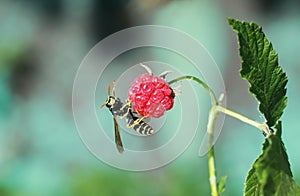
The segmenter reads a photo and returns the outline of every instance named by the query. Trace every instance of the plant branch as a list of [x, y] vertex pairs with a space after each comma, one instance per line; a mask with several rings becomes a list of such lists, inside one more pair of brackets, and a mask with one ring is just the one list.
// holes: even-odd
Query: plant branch
[[213, 136], [214, 126], [215, 120], [218, 114], [218, 111], [216, 110], [216, 106], [213, 106], [210, 111], [209, 116], [207, 127], [207, 131], [209, 136], [208, 141], [208, 150], [209, 148], [208, 155], [208, 163], [209, 175], [209, 179], [211, 190], [211, 195], [214, 196], [218, 196], [217, 183], [216, 173], [215, 164], [214, 152], [213, 141]]
[[209, 116], [207, 127], [208, 137], [209, 137], [208, 142], [208, 150], [209, 148], [208, 155], [208, 163], [209, 175], [209, 179], [211, 190], [211, 195], [214, 196], [218, 196], [217, 183], [216, 175], [215, 162], [214, 154], [213, 141], [213, 135], [215, 118], [217, 117], [218, 112], [219, 111], [215, 109], [218, 104], [216, 97], [214, 93], [210, 87], [200, 79], [193, 76], [183, 76], [178, 78], [177, 78], [169, 82], [170, 85], [174, 83], [185, 79], [189, 79], [194, 81], [201, 85], [203, 87], [209, 92], [211, 99], [212, 107], [210, 111]]
[[248, 124], [253, 126], [257, 128], [263, 132], [266, 136], [268, 136], [272, 133], [269, 128], [265, 123], [259, 123], [248, 118], [242, 115], [230, 110], [219, 105], [217, 105], [216, 108], [216, 110], [223, 113], [240, 120], [241, 121]]
[[183, 76], [170, 81], [169, 83], [170, 85], [174, 83], [185, 79], [189, 79], [194, 81], [201, 85], [203, 88], [207, 90], [210, 95], [212, 107], [209, 113], [209, 117], [207, 127], [207, 131], [209, 139], [208, 140], [208, 163], [209, 175], [209, 179], [211, 190], [211, 195], [214, 196], [218, 196], [217, 183], [216, 175], [215, 160], [214, 153], [213, 140], [214, 126], [215, 120], [219, 112], [221, 112], [228, 115], [240, 120], [241, 121], [257, 128], [263, 132], [265, 136], [270, 136], [272, 133], [269, 128], [265, 123], [259, 123], [248, 118], [242, 115], [221, 106], [219, 104], [214, 93], [210, 87], [205, 83], [197, 77], [191, 76], [187, 75], [189, 76]]
[[208, 91], [211, 97], [211, 101], [213, 106], [216, 105], [217, 105], [217, 100], [215, 95], [211, 88], [205, 83], [203, 81], [196, 77], [188, 75], [189, 76], [183, 76], [170, 81], [169, 83], [170, 85], [174, 83], [182, 80], [187, 79], [193, 80], [198, 83]]

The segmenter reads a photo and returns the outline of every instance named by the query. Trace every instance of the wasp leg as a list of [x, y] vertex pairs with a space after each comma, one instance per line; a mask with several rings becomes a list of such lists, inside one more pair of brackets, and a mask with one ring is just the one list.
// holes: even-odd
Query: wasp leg
[[122, 110], [127, 106], [130, 108], [131, 104], [131, 101], [127, 100], [126, 99], [126, 104], [125, 104], [119, 109]]

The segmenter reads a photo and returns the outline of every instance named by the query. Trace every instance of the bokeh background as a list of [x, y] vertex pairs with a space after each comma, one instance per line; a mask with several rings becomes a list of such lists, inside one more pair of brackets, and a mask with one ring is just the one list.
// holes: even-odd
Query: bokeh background
[[[296, 182], [300, 185], [299, 127], [300, 93], [299, 89], [300, 81], [300, 60], [299, 56], [300, 38], [300, 3], [296, 0], [281, 1], [277, 0], [219, 0], [215, 1], [201, 0], [70, 0], [0, 0], [0, 196], [21, 195], [169, 195], [210, 195], [207, 166], [207, 158], [197, 156], [201, 138], [199, 133], [183, 155], [165, 167], [150, 172], [131, 172], [115, 169], [101, 162], [88, 151], [78, 135], [72, 115], [72, 85], [77, 70], [83, 58], [96, 43], [107, 36], [122, 29], [138, 25], [155, 24], [174, 27], [191, 35], [205, 46], [217, 63], [222, 73], [226, 86], [228, 107], [258, 121], [264, 121], [257, 111], [257, 101], [247, 92], [248, 84], [239, 77], [239, 59], [235, 33], [227, 25], [226, 18], [230, 17], [255, 22], [261, 25], [279, 55], [279, 63], [287, 73], [289, 79], [288, 88], [288, 105], [283, 116], [283, 136]], [[227, 116], [221, 135], [216, 144], [217, 177], [228, 175], [225, 195], [242, 195], [244, 180], [252, 163], [261, 151], [263, 135], [253, 128]], [[207, 112], [204, 107], [201, 122], [205, 131]], [[209, 99], [207, 95], [200, 95], [205, 105]]]

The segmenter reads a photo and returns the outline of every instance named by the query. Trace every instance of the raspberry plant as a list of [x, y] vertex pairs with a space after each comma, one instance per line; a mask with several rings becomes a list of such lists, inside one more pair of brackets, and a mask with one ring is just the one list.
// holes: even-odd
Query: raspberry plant
[[240, 56], [242, 61], [240, 72], [241, 77], [249, 82], [250, 85], [249, 92], [254, 95], [258, 102], [260, 113], [265, 117], [265, 122], [261, 123], [256, 122], [249, 119], [220, 105], [218, 102], [214, 93], [205, 83], [198, 78], [191, 76], [184, 76], [173, 80], [168, 83], [171, 84], [185, 79], [189, 79], [198, 83], [208, 91], [211, 97], [212, 106], [209, 114], [209, 118], [207, 127], [209, 135], [208, 148], [209, 148], [208, 157], [209, 180], [211, 189], [211, 196], [219, 196], [225, 189], [225, 181], [226, 177], [222, 177], [217, 184], [214, 152], [214, 148], [212, 145], [214, 122], [217, 115], [221, 112], [236, 118], [257, 128], [264, 134], [265, 138], [262, 150], [262, 154], [256, 159], [251, 168], [246, 179], [244, 193], [245, 196], [261, 195], [266, 196], [279, 196], [283, 195], [294, 196], [300, 195], [300, 188], [294, 181], [287, 155], [281, 136], [282, 134], [281, 121], [280, 119], [287, 104], [286, 89], [286, 85], [288, 80], [286, 75], [278, 64], [278, 56], [263, 32], [261, 27], [254, 23], [243, 22], [233, 19], [228, 19], [228, 23], [237, 34], [238, 38]]
[[228, 23], [237, 34], [238, 38], [240, 56], [242, 61], [240, 72], [241, 77], [250, 83], [249, 92], [254, 95], [258, 102], [259, 108], [259, 112], [265, 117], [265, 122], [259, 123], [222, 106], [216, 98], [216, 95], [210, 87], [200, 79], [193, 76], [183, 76], [175, 79], [168, 82], [164, 79], [165, 73], [160, 76], [153, 76], [151, 71], [148, 67], [144, 66], [148, 72], [137, 77], [132, 83], [128, 93], [128, 100], [132, 105], [132, 110], [137, 113], [143, 118], [148, 117], [161, 117], [165, 111], [170, 110], [173, 106], [175, 94], [170, 85], [182, 80], [191, 80], [196, 82], [207, 90], [211, 98], [211, 107], [207, 127], [207, 131], [209, 135], [208, 144], [208, 161], [209, 179], [212, 196], [219, 196], [225, 189], [225, 184], [226, 176], [217, 180], [216, 173], [214, 149], [212, 144], [213, 140], [214, 121], [220, 112], [238, 119], [245, 123], [253, 126], [261, 131], [265, 137], [262, 150], [262, 154], [256, 159], [251, 168], [246, 179], [244, 193], [245, 196], [282, 196], [280, 195], [295, 196], [300, 195], [300, 188], [295, 182], [290, 167], [287, 154], [281, 137], [282, 133], [282, 123], [280, 119], [287, 104], [286, 89], [287, 77], [278, 63], [278, 56], [263, 32], [261, 27], [254, 23], [243, 22], [233, 19], [228, 19]]

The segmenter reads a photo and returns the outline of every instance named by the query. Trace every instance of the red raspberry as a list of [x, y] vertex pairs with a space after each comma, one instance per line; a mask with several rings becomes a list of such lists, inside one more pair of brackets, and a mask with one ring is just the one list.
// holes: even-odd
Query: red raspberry
[[130, 88], [128, 92], [128, 98], [132, 103], [133, 111], [137, 112], [141, 116], [153, 117], [157, 118], [163, 115], [165, 111], [169, 110], [172, 108], [174, 101], [174, 94], [169, 84], [163, 79], [158, 76], [154, 76], [149, 74], [142, 74], [135, 79], [132, 83]]

